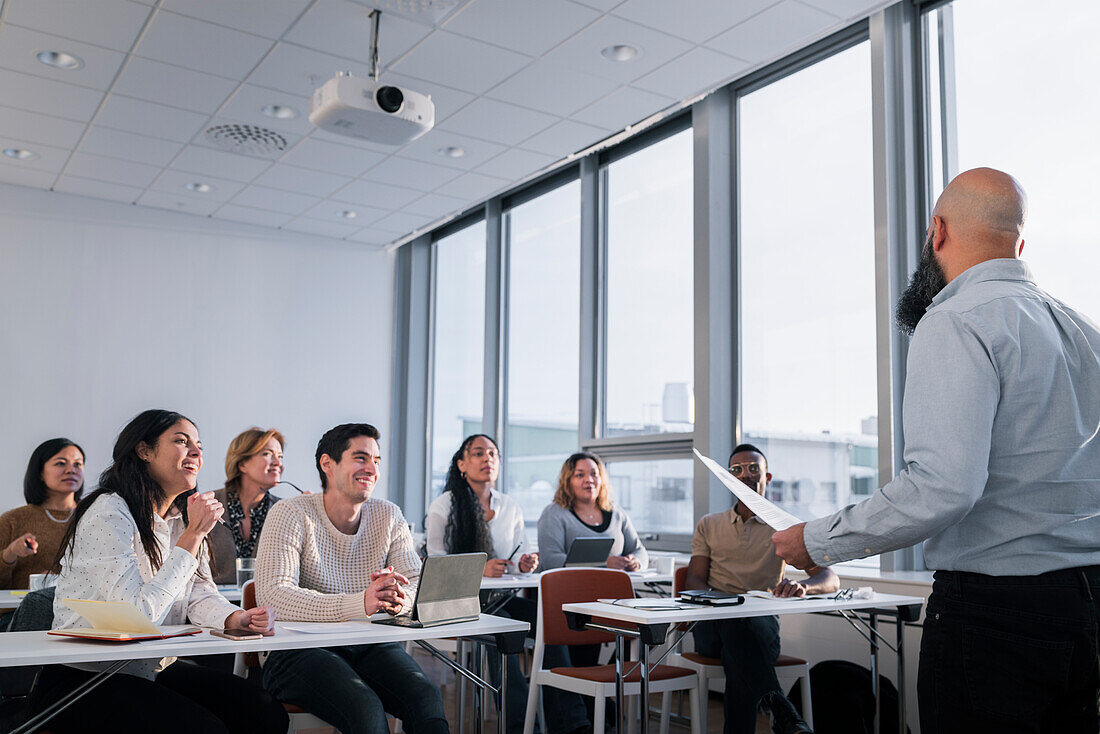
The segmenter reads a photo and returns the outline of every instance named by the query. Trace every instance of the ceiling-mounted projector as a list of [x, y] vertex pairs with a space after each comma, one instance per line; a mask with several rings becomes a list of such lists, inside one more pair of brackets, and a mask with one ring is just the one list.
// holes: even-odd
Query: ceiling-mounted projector
[[422, 136], [434, 127], [434, 104], [428, 95], [373, 80], [356, 77], [344, 72], [329, 80], [314, 92], [311, 100], [310, 123], [330, 133], [358, 138], [389, 145], [401, 145]]

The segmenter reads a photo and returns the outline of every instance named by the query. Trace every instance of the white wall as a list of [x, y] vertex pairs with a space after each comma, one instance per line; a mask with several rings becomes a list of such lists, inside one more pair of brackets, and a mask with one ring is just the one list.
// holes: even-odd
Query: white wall
[[[43, 439], [65, 435], [84, 447], [87, 457], [87, 487], [93, 488], [122, 426], [144, 408], [161, 407], [181, 412], [196, 421], [206, 451], [199, 487], [213, 489], [223, 485], [225, 449], [233, 436], [248, 426], [277, 427], [287, 437], [284, 478], [306, 489], [319, 487], [312, 455], [321, 432], [338, 423], [363, 420], [380, 427], [386, 454], [391, 396], [393, 255], [365, 245], [0, 184], [0, 510], [23, 504], [22, 479], [30, 452]], [[385, 471], [378, 495], [386, 496]]]

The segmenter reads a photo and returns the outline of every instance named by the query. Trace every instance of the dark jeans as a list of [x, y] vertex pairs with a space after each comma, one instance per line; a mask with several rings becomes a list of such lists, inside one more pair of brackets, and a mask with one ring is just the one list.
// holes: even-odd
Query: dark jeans
[[761, 697], [768, 693], [781, 690], [774, 668], [780, 649], [779, 620], [774, 616], [706, 621], [698, 623], [693, 630], [696, 651], [702, 655], [721, 659], [725, 673], [724, 714], [724, 734], [751, 734], [755, 731], [758, 707]]
[[926, 611], [918, 674], [918, 693], [922, 731], [938, 733], [989, 731], [1004, 732], [1069, 732], [1085, 734], [1098, 732], [1098, 694], [1100, 690], [1100, 649], [1098, 645], [1098, 618], [1100, 611], [1100, 566], [1057, 571], [1035, 576], [989, 576], [971, 573], [937, 571]]
[[[50, 732], [126, 731], [155, 730], [159, 734], [228, 733], [285, 734], [289, 723], [285, 708], [260, 687], [234, 675], [185, 661], [177, 661], [151, 680], [117, 672], [88, 694], [50, 720], [46, 726]], [[28, 708], [37, 714], [95, 674], [62, 665], [50, 665], [43, 669], [30, 696]]]
[[408, 734], [446, 734], [448, 730], [440, 689], [428, 679], [419, 666], [398, 643], [378, 644], [271, 652], [263, 667], [263, 685], [279, 701], [295, 704], [326, 721], [344, 734], [388, 734], [387, 712], [402, 720]]

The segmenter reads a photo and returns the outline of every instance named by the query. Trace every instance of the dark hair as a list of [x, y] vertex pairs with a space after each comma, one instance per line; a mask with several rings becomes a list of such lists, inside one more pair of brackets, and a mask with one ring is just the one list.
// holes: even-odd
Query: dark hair
[[[102, 495], [115, 493], [124, 500], [137, 526], [140, 542], [153, 570], [158, 570], [163, 560], [153, 530], [153, 516], [157, 506], [166, 496], [164, 490], [149, 474], [147, 464], [137, 454], [138, 445], [156, 446], [157, 439], [181, 419], [191, 421], [180, 413], [159, 409], [151, 409], [140, 413], [125, 426], [117, 437], [112, 453], [112, 462], [99, 477], [99, 487], [78, 504], [58, 551], [57, 560], [59, 564], [66, 553], [72, 554], [79, 521], [95, 501]], [[186, 492], [175, 499], [175, 504], [183, 513], [186, 524], [186, 497], [192, 493]]]
[[321, 466], [321, 457], [326, 454], [338, 463], [350, 444], [351, 439], [361, 436], [366, 436], [376, 441], [380, 440], [380, 431], [372, 425], [365, 423], [348, 423], [339, 425], [325, 432], [317, 444], [315, 455], [316, 467], [320, 478], [322, 489], [327, 489], [327, 478]]
[[444, 547], [447, 553], [485, 552], [493, 556], [493, 546], [488, 524], [481, 505], [458, 466], [458, 461], [464, 458], [471, 444], [479, 437], [488, 440], [499, 452], [499, 448], [493, 438], [484, 434], [473, 434], [465, 439], [451, 459], [443, 491], [451, 493], [451, 506], [444, 532]]
[[753, 452], [759, 454], [764, 460], [765, 466], [767, 463], [767, 457], [759, 448], [752, 444], [747, 443], [743, 443], [736, 446], [731, 453], [729, 459], [727, 459], [727, 465], [735, 454], [743, 452]]
[[[47, 462], [65, 448], [71, 446], [76, 448], [84, 459], [84, 450], [74, 442], [66, 438], [59, 437], [47, 440], [34, 449], [29, 460], [23, 484], [23, 491], [26, 502], [31, 505], [42, 505], [48, 497], [48, 490], [42, 478], [42, 472]], [[84, 488], [83, 482], [74, 495], [74, 500], [80, 501]]]

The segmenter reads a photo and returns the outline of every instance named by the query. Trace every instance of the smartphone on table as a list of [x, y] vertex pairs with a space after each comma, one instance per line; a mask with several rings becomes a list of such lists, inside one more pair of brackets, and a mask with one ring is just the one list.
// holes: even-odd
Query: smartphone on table
[[231, 640], [241, 640], [262, 639], [262, 634], [247, 630], [231, 629], [219, 630], [210, 630], [211, 635]]

